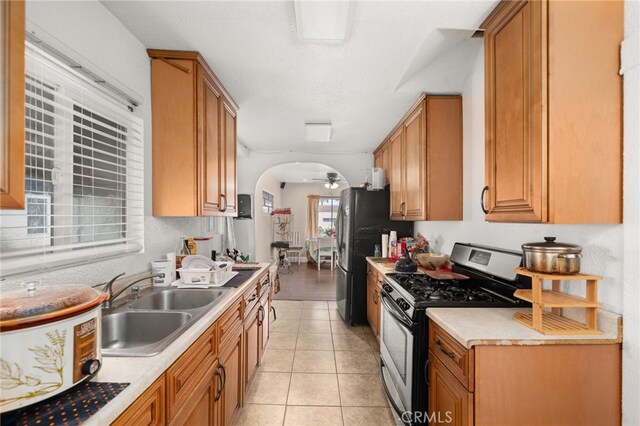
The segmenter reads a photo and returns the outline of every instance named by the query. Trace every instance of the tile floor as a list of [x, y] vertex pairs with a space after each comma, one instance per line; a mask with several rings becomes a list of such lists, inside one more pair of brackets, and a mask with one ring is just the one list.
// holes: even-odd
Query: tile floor
[[383, 391], [379, 376], [378, 344], [369, 327], [350, 327], [344, 324], [334, 302], [273, 300], [278, 319], [271, 324], [271, 336], [264, 360], [245, 399], [245, 404], [238, 421], [238, 425], [332, 425], [381, 425], [394, 425], [393, 418]]

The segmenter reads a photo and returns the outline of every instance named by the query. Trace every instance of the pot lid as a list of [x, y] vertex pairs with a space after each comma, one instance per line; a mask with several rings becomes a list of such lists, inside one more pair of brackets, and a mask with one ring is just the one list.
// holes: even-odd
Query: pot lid
[[522, 245], [522, 249], [530, 251], [550, 253], [581, 253], [582, 247], [578, 245], [566, 243], [556, 242], [555, 243], [556, 237], [544, 237], [545, 242], [528, 243]]
[[39, 282], [24, 283], [22, 289], [3, 292], [0, 301], [0, 330], [16, 329], [54, 321], [87, 310], [96, 306], [107, 299], [108, 295], [89, 286], [83, 285], [61, 285], [41, 286]]

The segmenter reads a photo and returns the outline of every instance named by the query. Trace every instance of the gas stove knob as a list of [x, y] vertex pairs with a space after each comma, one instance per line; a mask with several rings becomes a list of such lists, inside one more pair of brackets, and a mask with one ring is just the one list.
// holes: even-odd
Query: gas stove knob
[[396, 301], [397, 305], [403, 310], [406, 310], [410, 308], [410, 306], [408, 302], [401, 298], [398, 298]]
[[389, 293], [393, 292], [393, 288], [388, 284], [384, 283], [382, 287], [383, 287], [383, 290], [387, 292], [388, 293]]

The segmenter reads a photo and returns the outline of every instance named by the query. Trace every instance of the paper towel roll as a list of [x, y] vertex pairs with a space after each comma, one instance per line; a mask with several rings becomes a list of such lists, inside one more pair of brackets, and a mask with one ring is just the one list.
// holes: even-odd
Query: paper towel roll
[[382, 257], [384, 258], [388, 257], [389, 239], [389, 235], [387, 234], [382, 234]]

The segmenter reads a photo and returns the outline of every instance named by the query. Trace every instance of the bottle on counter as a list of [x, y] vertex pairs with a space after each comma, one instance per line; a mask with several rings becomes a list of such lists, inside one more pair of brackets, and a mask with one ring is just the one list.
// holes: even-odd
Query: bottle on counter
[[397, 246], [397, 232], [395, 231], [390, 231], [389, 238], [389, 258], [395, 261], [396, 260], [398, 259]]
[[188, 239], [183, 236], [179, 237], [178, 245], [176, 251], [176, 269], [180, 269], [182, 265], [182, 261], [184, 257], [191, 254], [188, 243]]

